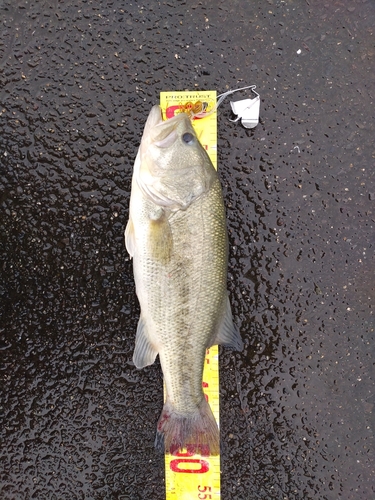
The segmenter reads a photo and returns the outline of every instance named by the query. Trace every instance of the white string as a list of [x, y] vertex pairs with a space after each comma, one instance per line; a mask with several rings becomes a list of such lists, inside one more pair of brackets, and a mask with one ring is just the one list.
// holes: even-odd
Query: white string
[[[215, 112], [227, 96], [239, 91], [250, 89], [259, 97], [259, 96], [254, 90], [256, 87], [256, 85], [252, 85], [248, 86], [237, 89], [227, 91], [217, 96], [217, 101], [215, 106], [208, 112], [203, 112], [193, 113], [191, 116], [192, 119], [197, 118], [203, 118], [208, 116]], [[236, 121], [240, 118], [237, 118], [237, 119], [233, 121]]]

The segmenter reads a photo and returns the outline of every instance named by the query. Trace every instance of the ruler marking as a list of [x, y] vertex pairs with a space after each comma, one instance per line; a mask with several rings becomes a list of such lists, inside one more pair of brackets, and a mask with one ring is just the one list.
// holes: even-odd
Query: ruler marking
[[[185, 500], [220, 499], [220, 455], [207, 457], [199, 454], [191, 454], [187, 449], [175, 455], [165, 454], [165, 470], [166, 500]], [[216, 104], [216, 91], [183, 91], [179, 92], [160, 92], [160, 104], [164, 119], [169, 118], [184, 105], [188, 102], [194, 103], [198, 101], [207, 103], [207, 111], [211, 110]], [[207, 350], [204, 367], [203, 378], [203, 389], [219, 427], [219, 380], [218, 357], [218, 346], [216, 345]], [[200, 141], [205, 148], [215, 168], [217, 169], [217, 114], [214, 112], [202, 120], [198, 119], [193, 121], [194, 128]]]

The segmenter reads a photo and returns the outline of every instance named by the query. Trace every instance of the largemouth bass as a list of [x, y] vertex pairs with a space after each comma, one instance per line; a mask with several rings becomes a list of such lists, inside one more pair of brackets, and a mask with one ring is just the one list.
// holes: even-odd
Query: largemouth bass
[[125, 232], [126, 248], [132, 258], [137, 295], [141, 306], [141, 313], [137, 329], [133, 362], [138, 369], [153, 363], [158, 353], [163, 373], [166, 389], [166, 400], [158, 423], [155, 444], [156, 448], [172, 453], [188, 446], [194, 453], [202, 451], [214, 455], [219, 453], [219, 429], [202, 391], [202, 377], [206, 349], [216, 343], [242, 349], [242, 341], [234, 325], [227, 290], [227, 263], [228, 247], [224, 205], [221, 187], [217, 173], [196, 135], [188, 116], [184, 112], [163, 122], [160, 106], [154, 106], [148, 117], [134, 166], [131, 194], [129, 219]]

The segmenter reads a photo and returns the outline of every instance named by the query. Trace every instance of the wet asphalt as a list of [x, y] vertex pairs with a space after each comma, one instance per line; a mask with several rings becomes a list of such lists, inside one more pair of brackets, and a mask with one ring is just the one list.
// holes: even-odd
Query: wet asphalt
[[159, 2], [81, 1], [0, 1], [0, 237], [1, 355], [0, 490], [2, 500], [55, 499], [154, 499], [165, 499], [163, 458], [153, 450], [155, 428], [162, 406], [162, 377], [159, 363], [138, 372], [131, 361], [139, 310], [131, 267], [122, 236], [127, 221], [132, 167], [146, 117], [162, 90], [214, 89], [220, 92], [254, 83], [261, 97], [261, 121], [252, 131], [230, 122], [229, 100], [223, 103], [218, 116], [218, 156], [227, 212], [230, 246], [228, 282], [234, 317], [246, 346], [240, 353], [220, 348], [222, 498], [238, 500], [369, 500], [375, 497], [374, 411], [375, 396], [374, 349], [375, 146], [374, 142], [375, 46], [375, 3], [371, 0], [165, 1]]

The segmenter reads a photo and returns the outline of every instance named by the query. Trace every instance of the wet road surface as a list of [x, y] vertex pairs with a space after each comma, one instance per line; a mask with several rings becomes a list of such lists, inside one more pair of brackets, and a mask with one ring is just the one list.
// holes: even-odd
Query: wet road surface
[[138, 372], [131, 361], [139, 309], [134, 289], [131, 265], [124, 246], [123, 231], [127, 220], [132, 167], [146, 116], [162, 90], [205, 88], [223, 91], [255, 83], [261, 98], [261, 123], [250, 131], [230, 122], [229, 102], [224, 102], [219, 114], [219, 169], [224, 189], [230, 239], [229, 287], [234, 316], [245, 344], [243, 353], [220, 350], [222, 470], [222, 499], [268, 499], [361, 500], [375, 497], [374, 420], [374, 268], [375, 184], [374, 180], [375, 6], [373, 1], [262, 1], [150, 2], [39, 1], [29, 2], [2, 0], [0, 4], [0, 138], [1, 372], [1, 499], [164, 499], [164, 460], [153, 449], [156, 422], [162, 408], [162, 378], [159, 363]]

